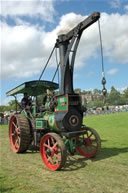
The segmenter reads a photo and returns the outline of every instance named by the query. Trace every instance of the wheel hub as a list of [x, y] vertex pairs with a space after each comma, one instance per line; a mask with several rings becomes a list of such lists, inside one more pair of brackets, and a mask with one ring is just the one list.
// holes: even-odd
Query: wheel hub
[[77, 126], [79, 122], [79, 118], [75, 115], [73, 115], [69, 118], [69, 122], [71, 126]]
[[46, 152], [48, 156], [51, 156], [52, 153], [50, 149], [47, 149]]
[[17, 136], [17, 133], [15, 129], [13, 132], [14, 137], [15, 136]]

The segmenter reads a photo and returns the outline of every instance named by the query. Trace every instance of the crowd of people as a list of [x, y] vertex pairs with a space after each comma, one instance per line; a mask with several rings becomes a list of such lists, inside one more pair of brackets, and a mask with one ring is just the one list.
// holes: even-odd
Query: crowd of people
[[91, 115], [106, 114], [120, 112], [127, 112], [128, 110], [128, 105], [121, 105], [119, 106], [109, 106], [101, 108], [90, 108], [86, 111], [85, 115]]

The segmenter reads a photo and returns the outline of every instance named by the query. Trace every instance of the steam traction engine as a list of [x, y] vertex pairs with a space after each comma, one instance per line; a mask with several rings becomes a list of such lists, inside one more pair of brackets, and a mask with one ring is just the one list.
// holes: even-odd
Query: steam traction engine
[[[80, 23], [74, 28], [66, 34], [59, 35], [54, 48], [59, 48], [60, 59], [61, 79], [60, 85], [53, 82], [41, 80], [26, 82], [12, 90], [7, 93], [8, 96], [14, 96], [17, 94], [27, 92], [31, 96], [36, 98], [36, 103], [32, 105], [29, 112], [25, 109], [22, 110], [20, 114], [14, 114], [10, 119], [9, 128], [9, 132], [10, 144], [13, 151], [17, 153], [22, 153], [26, 151], [31, 147], [39, 147], [42, 159], [47, 168], [51, 170], [58, 170], [64, 166], [66, 161], [67, 155], [67, 151], [74, 155], [77, 150], [84, 157], [90, 158], [94, 157], [98, 152], [100, 148], [101, 144], [100, 137], [94, 129], [87, 127], [83, 124], [83, 114], [84, 110], [82, 106], [80, 96], [74, 92], [73, 87], [73, 71], [76, 53], [79, 42], [83, 31], [88, 27], [95, 22], [100, 18], [100, 14], [97, 11]], [[45, 103], [45, 107], [43, 111], [39, 110], [37, 96], [41, 94], [46, 92], [46, 89], [53, 90], [57, 90], [59, 86], [59, 94], [56, 96], [47, 97]]]

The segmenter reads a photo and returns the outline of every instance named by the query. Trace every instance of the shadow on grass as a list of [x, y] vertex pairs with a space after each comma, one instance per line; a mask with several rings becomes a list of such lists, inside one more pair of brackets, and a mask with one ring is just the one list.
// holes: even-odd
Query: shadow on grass
[[[122, 153], [128, 153], [128, 148], [101, 148], [100, 152], [98, 152], [100, 153], [95, 156], [97, 157], [91, 158], [89, 159], [82, 156], [80, 156], [80, 155], [76, 153], [74, 156], [68, 155], [68, 158], [66, 162], [65, 167], [65, 168], [61, 170], [63, 171], [67, 171], [80, 170], [78, 169], [83, 168], [87, 166], [87, 160], [96, 161], [103, 160], [111, 157], [116, 156]], [[79, 158], [78, 156], [79, 155]]]
[[[65, 166], [61, 171], [73, 171], [78, 170], [82, 168], [85, 168], [87, 165], [87, 160], [91, 160], [93, 162], [106, 159], [114, 156], [118, 156], [120, 154], [124, 153], [128, 153], [128, 149], [127, 147], [123, 148], [117, 148], [115, 147], [111, 148], [101, 148], [100, 152], [93, 158], [88, 159], [88, 158], [81, 156], [77, 151], [74, 156], [71, 156], [69, 153], [67, 159]], [[29, 151], [25, 152], [25, 154], [30, 154], [41, 153], [38, 151]], [[105, 139], [104, 141], [106, 141]]]
[[116, 156], [123, 153], [128, 153], [128, 147], [123, 148], [119, 148], [113, 147], [115, 148], [101, 148], [101, 149], [98, 155], [90, 160], [95, 161], [106, 159], [111, 157]]
[[86, 164], [87, 159], [85, 157], [81, 157], [81, 155], [79, 158], [74, 155], [75, 156], [68, 155], [68, 157], [64, 168], [60, 170], [65, 171], [73, 171], [78, 170], [82, 168], [86, 167], [87, 163]]

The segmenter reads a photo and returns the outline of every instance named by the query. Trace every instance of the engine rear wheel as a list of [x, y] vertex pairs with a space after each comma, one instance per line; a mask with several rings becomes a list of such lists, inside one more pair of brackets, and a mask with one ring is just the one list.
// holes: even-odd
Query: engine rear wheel
[[86, 158], [91, 158], [95, 156], [99, 151], [101, 147], [101, 142], [100, 138], [98, 134], [94, 129], [87, 127], [80, 129], [82, 130], [86, 130], [86, 134], [79, 136], [76, 137], [77, 145], [78, 143], [77, 148], [78, 152], [83, 156], [88, 157]]
[[49, 133], [45, 135], [44, 135], [41, 140], [40, 145], [40, 151], [42, 159], [47, 168], [51, 170], [58, 170], [62, 168], [65, 164], [67, 156], [66, 147], [62, 139], [58, 134], [54, 133]]
[[10, 145], [13, 151], [14, 152], [18, 153], [22, 153], [26, 151], [28, 148], [31, 142], [31, 137], [30, 126], [28, 121], [26, 117], [25, 116], [20, 114], [21, 115], [14, 115], [10, 118], [9, 127], [9, 133]]

